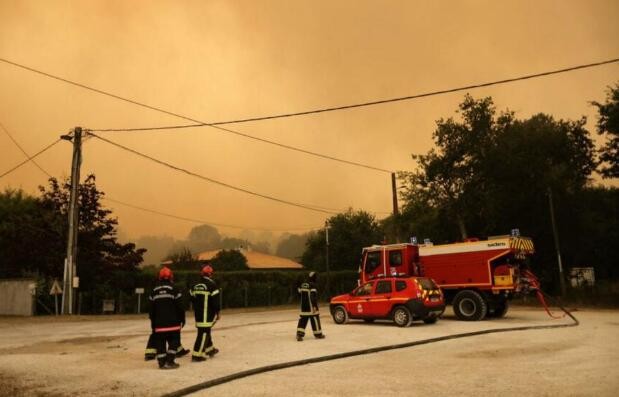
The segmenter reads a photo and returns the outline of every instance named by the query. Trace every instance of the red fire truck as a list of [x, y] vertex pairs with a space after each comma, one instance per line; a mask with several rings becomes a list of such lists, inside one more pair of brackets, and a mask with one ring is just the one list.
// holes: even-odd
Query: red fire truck
[[487, 317], [503, 317], [508, 309], [508, 302], [514, 294], [525, 287], [525, 279], [520, 277], [521, 266], [534, 251], [532, 239], [516, 235], [491, 237], [486, 240], [471, 239], [465, 242], [437, 245], [427, 241], [423, 244], [408, 243], [404, 244], [376, 245], [364, 248], [360, 272], [360, 282], [364, 283], [375, 278], [390, 277], [420, 276], [433, 278], [444, 292], [446, 302], [453, 305], [454, 312], [459, 319], [469, 321], [481, 320]]

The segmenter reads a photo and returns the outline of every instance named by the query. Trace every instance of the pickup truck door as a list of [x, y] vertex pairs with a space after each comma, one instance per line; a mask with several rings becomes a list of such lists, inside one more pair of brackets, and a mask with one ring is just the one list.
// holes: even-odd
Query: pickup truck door
[[374, 292], [371, 297], [369, 306], [370, 315], [374, 317], [387, 317], [391, 309], [392, 304], [391, 300], [393, 288], [393, 280], [389, 279], [387, 280], [381, 280], [377, 281], [375, 287]]
[[354, 292], [349, 301], [349, 311], [353, 317], [368, 317], [370, 314], [370, 298], [371, 298], [375, 282], [371, 281], [364, 284], [357, 288]]

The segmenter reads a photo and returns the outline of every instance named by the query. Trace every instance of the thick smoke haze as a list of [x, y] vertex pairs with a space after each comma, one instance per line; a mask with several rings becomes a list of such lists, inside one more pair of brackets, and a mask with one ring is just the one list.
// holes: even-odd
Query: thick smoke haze
[[[54, 1], [0, 1], [0, 57], [170, 111], [209, 122], [291, 112], [397, 97], [512, 77], [619, 57], [619, 1], [474, 1], [452, 2], [394, 1], [152, 1]], [[208, 177], [249, 190], [295, 202], [342, 210], [350, 207], [367, 210], [381, 218], [391, 210], [390, 175], [314, 157], [206, 127], [152, 132], [100, 133], [108, 139]], [[111, 198], [154, 210], [213, 223], [226, 236], [241, 237], [243, 230], [301, 233], [323, 225], [328, 214], [300, 209], [227, 189], [155, 164], [94, 138], [84, 142], [82, 174], [96, 173], [98, 186]], [[239, 132], [390, 170], [413, 170], [411, 154], [429, 151], [436, 119], [454, 116], [464, 92], [428, 98], [322, 114], [225, 126]], [[109, 98], [0, 62], [0, 122], [27, 151], [32, 154], [76, 126], [95, 129], [187, 124], [184, 120]], [[619, 65], [613, 65], [470, 91], [474, 97], [492, 96], [498, 110], [512, 109], [520, 119], [542, 111], [564, 120], [588, 116], [588, 128], [593, 132], [597, 114], [589, 101], [604, 101], [606, 88], [619, 80]], [[195, 223], [163, 217], [107, 201], [118, 217], [123, 236], [130, 240], [152, 235], [184, 240]], [[54, 176], [67, 176], [70, 170], [71, 144], [65, 141], [38, 157], [39, 164]], [[0, 180], [0, 188], [21, 188], [31, 193], [48, 178], [31, 163]], [[5, 171], [24, 159], [22, 152], [0, 131], [0, 171]]]

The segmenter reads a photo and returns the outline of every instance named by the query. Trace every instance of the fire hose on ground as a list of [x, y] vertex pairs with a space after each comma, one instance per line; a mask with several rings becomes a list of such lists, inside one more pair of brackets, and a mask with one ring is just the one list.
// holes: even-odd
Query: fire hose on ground
[[545, 299], [554, 300], [541, 290], [539, 280], [530, 272], [525, 270], [525, 275], [529, 280], [530, 287], [535, 293], [549, 315], [555, 319], [567, 316], [574, 322], [566, 324], [524, 326], [505, 328], [498, 328], [455, 334], [433, 338], [352, 351], [316, 357], [264, 366], [235, 373], [196, 384], [165, 394], [164, 397], [175, 397], [184, 396], [219, 385], [243, 378], [268, 372], [299, 366], [329, 361], [375, 353], [423, 345], [456, 339], [495, 333], [521, 331], [558, 328], [573, 327], [580, 324], [575, 316], [558, 302], [553, 303], [565, 313], [561, 316], [556, 316], [551, 313]]

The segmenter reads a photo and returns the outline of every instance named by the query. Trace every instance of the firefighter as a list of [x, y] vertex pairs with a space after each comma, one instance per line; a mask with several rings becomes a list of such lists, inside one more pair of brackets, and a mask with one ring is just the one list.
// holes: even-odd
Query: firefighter
[[154, 288], [149, 297], [151, 304], [149, 316], [151, 321], [151, 327], [154, 331], [157, 353], [156, 357], [158, 361], [160, 369], [174, 369], [180, 366], [174, 361], [180, 345], [180, 332], [185, 323], [185, 312], [182, 306], [181, 299], [182, 294], [173, 286], [173, 273], [169, 268], [163, 267], [160, 271], [158, 277], [159, 281], [158, 285]]
[[195, 324], [197, 328], [197, 334], [196, 339], [192, 353], [192, 360], [197, 362], [206, 360], [207, 357], [212, 357], [220, 351], [213, 346], [211, 332], [212, 327], [220, 317], [219, 290], [212, 278], [213, 268], [207, 264], [202, 268], [201, 273], [202, 278], [201, 282], [193, 286], [190, 292], [195, 318]]
[[326, 338], [322, 331], [320, 321], [318, 305], [318, 298], [316, 286], [316, 272], [310, 272], [308, 282], [302, 283], [298, 290], [301, 295], [300, 318], [299, 318], [296, 337], [297, 341], [302, 341], [305, 334], [305, 330], [308, 320], [310, 321], [313, 332], [315, 338], [320, 339]]

